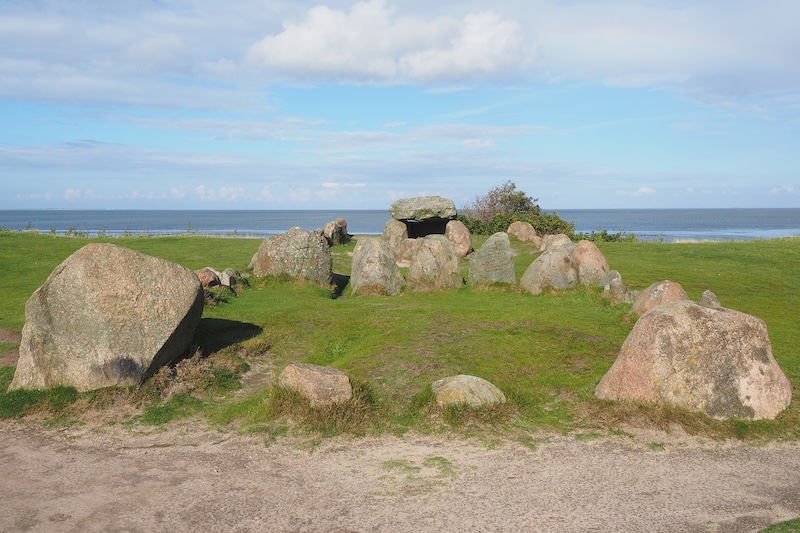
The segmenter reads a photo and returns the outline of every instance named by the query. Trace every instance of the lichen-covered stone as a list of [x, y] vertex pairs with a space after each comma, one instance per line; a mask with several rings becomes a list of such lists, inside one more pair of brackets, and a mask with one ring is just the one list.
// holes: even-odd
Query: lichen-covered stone
[[348, 233], [346, 220], [342, 218], [337, 218], [336, 220], [328, 222], [323, 229], [323, 234], [331, 245], [339, 245], [348, 243], [351, 239], [351, 235]]
[[353, 294], [394, 295], [398, 294], [405, 282], [394, 257], [385, 238], [360, 238], [353, 253], [351, 277], [350, 282]]
[[407, 288], [411, 290], [420, 292], [453, 289], [463, 286], [463, 280], [460, 272], [459, 259], [451, 242], [442, 235], [432, 235], [415, 240], [419, 243], [408, 271]]
[[187, 352], [203, 310], [203, 290], [198, 278], [192, 271], [174, 263], [111, 244], [92, 243], [80, 249], [55, 268], [43, 285], [35, 291], [26, 305], [19, 360], [10, 388], [42, 389], [59, 385], [72, 386], [81, 391], [120, 385], [136, 385], [161, 367], [174, 361]]
[[655, 307], [640, 318], [624, 342], [615, 362], [594, 390], [596, 396], [604, 399], [655, 402], [662, 401], [705, 413], [715, 418], [772, 419], [790, 404], [792, 392], [791, 385], [773, 357], [765, 323], [758, 318], [730, 309], [706, 307], [685, 300]]
[[458, 405], [465, 404], [471, 407], [477, 408], [506, 402], [506, 397], [500, 389], [488, 381], [479, 377], [467, 375], [457, 375], [438, 380], [431, 385], [438, 406]]
[[398, 200], [391, 204], [389, 211], [391, 216], [396, 220], [410, 220], [421, 221], [433, 218], [443, 219], [447, 220], [456, 218], [457, 213], [454, 202], [450, 199], [439, 196], [423, 196], [421, 197], [408, 198]]
[[329, 244], [320, 230], [307, 231], [295, 226], [286, 233], [265, 239], [252, 259], [249, 266], [255, 276], [261, 276], [287, 274], [291, 276], [298, 276], [327, 285], [331, 283], [332, 277], [332, 257]]
[[572, 255], [576, 245], [570, 242], [555, 246], [549, 245], [542, 254], [533, 261], [526, 270], [520, 280], [520, 286], [525, 290], [533, 294], [541, 294], [546, 288], [563, 289], [575, 286], [578, 282], [578, 266]]
[[489, 237], [470, 259], [468, 282], [472, 285], [490, 283], [505, 283], [512, 284], [516, 283], [516, 277], [513, 259], [513, 254], [508, 235], [503, 232], [498, 232]]

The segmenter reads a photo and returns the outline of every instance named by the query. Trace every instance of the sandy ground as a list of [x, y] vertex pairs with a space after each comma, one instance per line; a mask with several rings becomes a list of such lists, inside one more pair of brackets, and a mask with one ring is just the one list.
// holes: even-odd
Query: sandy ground
[[[518, 532], [748, 532], [800, 516], [800, 444], [761, 447], [706, 442], [686, 436], [630, 430], [634, 435], [579, 441], [572, 437], [541, 436], [533, 449], [509, 442], [489, 446], [480, 442], [416, 436], [313, 441], [284, 438], [269, 443], [263, 435], [245, 436], [184, 424], [146, 432], [96, 420], [77, 426], [50, 430], [34, 423], [0, 423], [0, 532], [261, 532]], [[0, 342], [19, 342], [18, 333], [0, 330]], [[1, 364], [16, 364], [17, 350], [2, 353]]]
[[248, 437], [181, 426], [146, 434], [115, 428], [73, 428], [53, 430], [6, 424], [0, 426], [0, 500], [0, 531], [149, 532], [262, 531], [381, 532], [545, 531], [564, 532], [605, 531], [746, 532], [800, 516], [800, 445], [753, 446], [709, 443], [671, 437], [655, 450], [647, 445], [663, 435], [606, 438], [581, 442], [569, 437], [546, 437], [534, 450], [510, 442], [491, 448], [479, 443], [416, 436], [355, 439], [337, 438], [314, 443], [285, 439], [268, 445], [262, 437]]

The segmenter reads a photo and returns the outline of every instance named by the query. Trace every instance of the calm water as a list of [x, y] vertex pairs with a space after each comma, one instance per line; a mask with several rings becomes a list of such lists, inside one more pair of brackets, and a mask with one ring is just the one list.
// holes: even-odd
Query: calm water
[[[27, 229], [64, 234], [71, 229], [93, 235], [102, 232], [108, 235], [137, 234], [161, 235], [194, 232], [210, 235], [231, 235], [260, 238], [284, 232], [295, 226], [311, 229], [321, 228], [328, 222], [340, 217], [347, 221], [349, 232], [353, 234], [380, 234], [389, 217], [388, 210], [215, 210], [211, 211], [165, 210], [0, 210], [0, 227], [15, 230]], [[640, 240], [662, 240], [669, 243], [678, 240], [741, 240], [790, 236], [800, 236], [800, 208], [783, 209], [714, 209], [556, 210], [562, 219], [575, 222], [576, 231], [587, 232], [605, 229], [611, 232], [622, 231], [635, 234]]]

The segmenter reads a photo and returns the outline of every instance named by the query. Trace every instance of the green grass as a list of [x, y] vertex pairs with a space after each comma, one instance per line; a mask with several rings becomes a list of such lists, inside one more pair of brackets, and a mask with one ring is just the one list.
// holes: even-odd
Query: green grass
[[[190, 369], [146, 383], [138, 393], [145, 401], [142, 423], [192, 415], [204, 416], [210, 423], [273, 436], [299, 429], [320, 434], [434, 432], [488, 433], [521, 438], [539, 430], [586, 435], [607, 434], [627, 425], [669, 430], [677, 425], [692, 434], [751, 441], [800, 439], [798, 388], [800, 381], [800, 323], [797, 319], [796, 295], [800, 292], [800, 280], [795, 273], [800, 257], [800, 238], [770, 241], [678, 244], [650, 243], [598, 243], [612, 268], [620, 271], [627, 286], [638, 290], [664, 278], [681, 283], [694, 300], [707, 288], [715, 292], [725, 306], [755, 315], [766, 321], [776, 358], [796, 388], [792, 406], [773, 421], [717, 421], [670, 406], [598, 401], [593, 396], [594, 387], [613, 362], [633, 323], [628, 314], [629, 306], [609, 304], [596, 290], [584, 288], [536, 297], [508, 287], [428, 293], [404, 292], [395, 297], [351, 296], [347, 280], [354, 243], [334, 247], [334, 269], [340, 279], [336, 290], [279, 278], [251, 279], [251, 286], [205, 310], [195, 340], [204, 358]], [[0, 299], [0, 327], [22, 329], [25, 301], [67, 255], [94, 239], [12, 233], [0, 234]], [[343, 410], [316, 411], [275, 386], [233, 394], [249, 364], [267, 365], [277, 371], [292, 361], [328, 365], [345, 371], [362, 391], [357, 401]], [[171, 260], [193, 269], [232, 267], [244, 272], [259, 240], [182, 236], [121, 238], [104, 240]], [[452, 374], [474, 374], [495, 383], [509, 399], [507, 406], [482, 412], [437, 408], [430, 390], [431, 382]], [[529, 245], [512, 240], [518, 279], [535, 257]], [[475, 237], [476, 248], [486, 239]]]
[[762, 530], [761, 529], [761, 533], [795, 533], [800, 532], [800, 518], [792, 520], [772, 525]]
[[[12, 418], [17, 418], [39, 412], [54, 413], [59, 413], [78, 399], [78, 392], [73, 387], [57, 387], [47, 390], [16, 390], [0, 393], [0, 420]], [[0, 368], [0, 390], [6, 391], [13, 377], [14, 367], [5, 366]]]

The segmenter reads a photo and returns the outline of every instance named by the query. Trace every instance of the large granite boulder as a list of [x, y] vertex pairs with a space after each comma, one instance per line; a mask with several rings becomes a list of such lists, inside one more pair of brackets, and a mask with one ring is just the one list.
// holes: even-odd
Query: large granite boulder
[[586, 240], [581, 240], [576, 246], [572, 253], [578, 268], [578, 276], [579, 282], [583, 285], [596, 285], [609, 271], [609, 266], [604, 256], [594, 243]]
[[393, 219], [398, 220], [405, 220], [422, 221], [434, 218], [439, 219], [448, 220], [456, 218], [457, 213], [453, 200], [437, 196], [424, 196], [397, 200], [391, 204], [389, 211]]
[[548, 249], [553, 249], [558, 247], [572, 244], [572, 242], [568, 236], [564, 234], [549, 234], [542, 237], [540, 245], [540, 250], [544, 251]]
[[287, 274], [291, 276], [301, 277], [327, 285], [331, 283], [332, 277], [332, 258], [330, 246], [320, 230], [307, 231], [295, 226], [286, 233], [265, 239], [261, 244], [252, 259], [249, 266], [255, 276], [261, 276]]
[[625, 341], [614, 364], [595, 389], [596, 396], [604, 399], [655, 402], [661, 401], [706, 413], [715, 418], [772, 419], [790, 404], [792, 392], [791, 385], [773, 357], [765, 323], [756, 317], [729, 309], [706, 307], [684, 300], [654, 308], [640, 318]]
[[459, 258], [451, 242], [443, 235], [430, 235], [423, 238], [417, 239], [418, 245], [408, 272], [407, 286], [409, 290], [418, 291], [431, 291], [453, 289], [463, 285], [463, 279], [460, 273]]
[[473, 251], [472, 238], [471, 233], [464, 223], [459, 220], [451, 220], [446, 224], [444, 235], [450, 240], [454, 247], [459, 258], [463, 258]]
[[484, 407], [506, 402], [506, 397], [498, 387], [486, 380], [475, 376], [465, 375], [449, 376], [432, 383], [432, 388], [436, 402], [439, 406], [444, 407], [451, 405], [467, 405], [474, 408]]
[[526, 270], [520, 280], [520, 286], [525, 290], [533, 294], [541, 294], [546, 288], [563, 289], [575, 286], [578, 282], [578, 266], [573, 256], [576, 245], [570, 242], [553, 247], [549, 245], [543, 253], [536, 258]]
[[345, 219], [341, 218], [337, 218], [336, 220], [328, 222], [323, 229], [323, 234], [328, 241], [330, 245], [339, 245], [348, 243], [351, 239], [351, 234], [350, 236], [347, 230], [347, 223]]
[[689, 301], [689, 297], [680, 284], [668, 280], [664, 280], [651, 285], [640, 293], [634, 302], [631, 311], [634, 313], [641, 315], [654, 308], [665, 304], [684, 300]]
[[376, 237], [372, 238], [359, 239], [353, 253], [352, 268], [350, 282], [353, 294], [395, 295], [399, 293], [405, 281], [386, 240], [382, 238]]
[[398, 265], [405, 266], [409, 266], [416, 250], [417, 243], [417, 239], [409, 238], [408, 228], [404, 222], [392, 219], [385, 224], [383, 236], [388, 243]]
[[203, 290], [198, 278], [192, 271], [174, 263], [111, 244], [89, 244], [80, 249], [55, 268], [43, 285], [36, 290], [26, 304], [26, 318], [19, 350], [20, 358], [10, 389], [42, 389], [59, 385], [72, 386], [81, 391], [120, 385], [136, 385], [161, 367], [178, 359], [187, 352], [203, 310]]
[[475, 253], [470, 260], [468, 281], [471, 285], [491, 283], [505, 283], [512, 284], [516, 283], [516, 276], [514, 267], [513, 254], [508, 235], [503, 232], [498, 232], [489, 237], [485, 242]]
[[341, 371], [330, 367], [300, 363], [289, 363], [279, 375], [278, 382], [280, 386], [293, 390], [309, 401], [312, 407], [318, 407], [346, 401], [352, 399], [352, 385], [347, 375]]
[[509, 235], [514, 237], [520, 241], [527, 242], [531, 242], [538, 246], [541, 245], [542, 239], [537, 234], [533, 226], [529, 222], [519, 221], [515, 221], [509, 225], [507, 232]]

